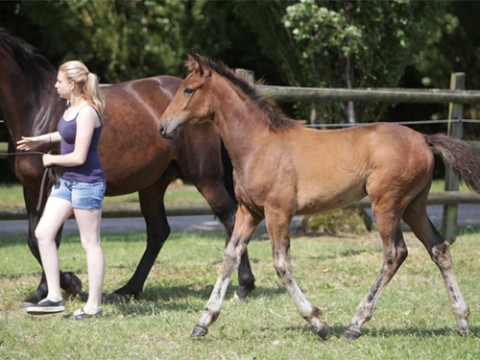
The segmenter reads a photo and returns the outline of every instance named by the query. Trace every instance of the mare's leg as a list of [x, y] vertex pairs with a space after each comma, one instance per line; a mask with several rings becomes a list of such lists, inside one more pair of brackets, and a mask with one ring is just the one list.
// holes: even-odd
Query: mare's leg
[[149, 273], [159, 253], [170, 233], [170, 227], [167, 220], [164, 203], [164, 196], [166, 189], [171, 181], [171, 179], [161, 179], [148, 188], [139, 192], [140, 205], [141, 211], [146, 223], [147, 237], [147, 245], [144, 253], [133, 275], [124, 286], [114, 291], [114, 293], [108, 296], [108, 301], [112, 302], [123, 299], [127, 299], [131, 297], [138, 297], [143, 290], [144, 284]]
[[236, 216], [236, 220], [232, 237], [225, 248], [223, 261], [219, 270], [217, 280], [207, 304], [204, 312], [198, 323], [193, 330], [191, 336], [198, 337], [206, 335], [208, 331], [208, 327], [218, 318], [225, 295], [230, 279], [231, 275], [240, 261], [241, 256], [245, 250], [256, 228], [262, 219], [255, 216], [239, 205]]
[[376, 219], [383, 246], [383, 263], [379, 274], [369, 292], [359, 306], [354, 317], [346, 330], [346, 335], [347, 339], [352, 340], [357, 339], [361, 334], [361, 328], [373, 315], [374, 309], [382, 293], [398, 269], [407, 257], [408, 253], [401, 229], [400, 216], [401, 202], [395, 196], [385, 196], [376, 202], [372, 197], [372, 209]]
[[[24, 187], [24, 196], [28, 218], [28, 237], [27, 241], [30, 251], [42, 267], [43, 270], [37, 239], [35, 236], [35, 232], [45, 205], [47, 194], [44, 196], [45, 201], [42, 205], [42, 208], [39, 213], [36, 208], [38, 200], [38, 191], [39, 187], [35, 187], [32, 192], [29, 187]], [[80, 293], [82, 289], [82, 282], [73, 272], [60, 272], [60, 284], [62, 289], [63, 289], [69, 294], [75, 295]], [[48, 289], [45, 274], [42, 270], [42, 276], [39, 285], [34, 293], [23, 300], [22, 306], [28, 306], [34, 304], [47, 297]], [[60, 245], [63, 224], [55, 236], [55, 243], [58, 248]]]
[[407, 223], [418, 238], [423, 244], [427, 250], [431, 258], [440, 270], [454, 315], [456, 319], [459, 331], [463, 336], [469, 333], [468, 323], [469, 309], [460, 291], [453, 264], [450, 251], [450, 245], [436, 229], [427, 216], [426, 207], [427, 191], [419, 195], [407, 208], [403, 216], [404, 221]]
[[266, 215], [266, 220], [268, 232], [271, 240], [272, 246], [273, 259], [274, 267], [278, 276], [290, 294], [302, 317], [310, 323], [314, 328], [317, 334], [324, 340], [328, 339], [329, 335], [329, 327], [327, 323], [320, 320], [321, 310], [314, 306], [308, 301], [296, 282], [293, 275], [293, 270], [290, 259], [290, 245], [289, 228], [292, 217], [286, 217], [281, 213], [273, 212], [269, 211]]

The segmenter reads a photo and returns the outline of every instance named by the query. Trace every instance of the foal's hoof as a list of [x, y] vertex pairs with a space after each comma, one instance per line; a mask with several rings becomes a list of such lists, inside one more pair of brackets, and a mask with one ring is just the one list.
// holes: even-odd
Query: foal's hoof
[[459, 327], [458, 330], [461, 336], [468, 336], [470, 333], [469, 328], [467, 327]]
[[347, 329], [345, 333], [346, 340], [353, 341], [357, 339], [361, 336], [361, 332], [355, 330], [349, 329]]
[[190, 336], [196, 338], [202, 337], [206, 335], [208, 332], [208, 328], [197, 324], [194, 328]]
[[73, 295], [77, 295], [81, 293], [82, 289], [82, 284], [81, 280], [73, 273], [71, 272], [68, 272], [64, 273], [64, 278], [62, 282], [62, 287], [68, 294]]
[[328, 324], [325, 323], [325, 326], [321, 329], [318, 332], [317, 330], [317, 335], [323, 340], [328, 340], [330, 337], [330, 329], [328, 325]]

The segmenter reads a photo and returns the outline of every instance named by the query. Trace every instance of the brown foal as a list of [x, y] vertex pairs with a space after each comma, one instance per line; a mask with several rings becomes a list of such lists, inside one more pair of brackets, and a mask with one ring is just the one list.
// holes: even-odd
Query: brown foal
[[329, 326], [320, 319], [321, 311], [308, 301], [294, 279], [290, 256], [289, 224], [295, 214], [306, 214], [338, 208], [369, 195], [382, 240], [384, 260], [378, 276], [366, 297], [360, 304], [353, 319], [345, 331], [348, 340], [360, 337], [362, 325], [372, 317], [375, 306], [385, 288], [407, 256], [407, 248], [402, 235], [401, 220], [405, 221], [425, 247], [441, 273], [460, 332], [467, 335], [469, 310], [459, 289], [452, 262], [449, 244], [435, 228], [427, 216], [426, 207], [434, 163], [431, 147], [435, 147], [453, 170], [475, 191], [480, 191], [480, 156], [472, 151], [464, 142], [441, 135], [424, 135], [406, 127], [387, 123], [380, 123], [342, 130], [319, 131], [305, 128], [284, 115], [269, 102], [257, 94], [254, 87], [239, 78], [224, 65], [195, 54], [189, 57], [189, 73], [161, 118], [160, 131], [165, 138], [173, 138], [184, 124], [212, 120], [218, 127], [234, 167], [235, 192], [239, 203], [232, 237], [225, 251], [218, 278], [203, 315], [193, 331], [191, 336], [204, 336], [208, 331], [208, 326], [218, 318], [230, 278], [258, 224], [265, 219], [272, 246], [273, 261], [276, 272], [292, 297], [301, 315], [310, 323], [321, 338], [326, 339], [329, 335]]

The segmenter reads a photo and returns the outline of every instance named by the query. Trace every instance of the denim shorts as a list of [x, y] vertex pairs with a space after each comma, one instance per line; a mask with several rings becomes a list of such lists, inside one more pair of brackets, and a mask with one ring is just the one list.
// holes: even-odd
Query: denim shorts
[[91, 183], [84, 182], [70, 181], [61, 178], [52, 188], [50, 196], [63, 199], [69, 201], [74, 209], [101, 209], [106, 187], [106, 183], [103, 181]]

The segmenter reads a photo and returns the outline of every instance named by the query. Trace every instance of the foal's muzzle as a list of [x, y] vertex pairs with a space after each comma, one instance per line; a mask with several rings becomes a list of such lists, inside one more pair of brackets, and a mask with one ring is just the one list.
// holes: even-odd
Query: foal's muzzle
[[166, 127], [164, 124], [160, 124], [159, 129], [160, 135], [165, 138], [168, 139], [172, 139], [176, 136], [177, 132], [177, 129], [172, 130], [174, 131], [168, 132]]

